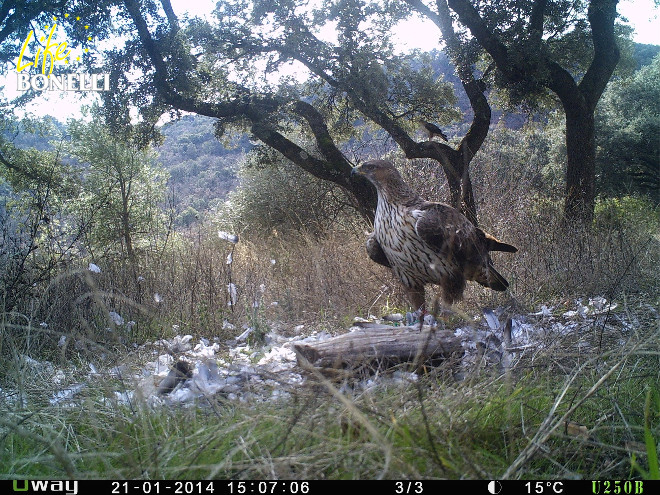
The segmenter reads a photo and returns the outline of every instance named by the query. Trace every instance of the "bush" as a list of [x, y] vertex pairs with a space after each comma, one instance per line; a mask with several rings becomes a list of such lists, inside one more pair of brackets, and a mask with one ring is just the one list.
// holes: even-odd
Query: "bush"
[[240, 185], [238, 189], [230, 194], [227, 202], [220, 212], [226, 222], [230, 223], [254, 239], [260, 236], [268, 236], [275, 230], [282, 233], [295, 232], [319, 235], [334, 229], [345, 227], [353, 228], [358, 217], [345, 191], [335, 184], [318, 179], [301, 169], [272, 150], [257, 147], [248, 154], [239, 171]]

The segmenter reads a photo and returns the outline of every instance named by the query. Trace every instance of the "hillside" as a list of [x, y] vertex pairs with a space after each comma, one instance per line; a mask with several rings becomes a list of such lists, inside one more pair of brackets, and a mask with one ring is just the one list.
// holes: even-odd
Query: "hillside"
[[187, 115], [176, 121], [164, 125], [162, 130], [165, 140], [157, 149], [159, 160], [170, 174], [169, 187], [172, 194], [174, 207], [180, 215], [179, 222], [189, 223], [195, 213], [209, 209], [215, 203], [224, 199], [228, 193], [237, 185], [236, 169], [240, 160], [252, 146], [245, 135], [227, 147], [214, 136], [213, 119], [195, 115]]
[[[227, 146], [215, 137], [212, 118], [195, 115], [185, 115], [181, 119], [167, 123], [161, 129], [164, 139], [163, 144], [156, 149], [159, 161], [170, 174], [169, 187], [169, 200], [175, 211], [178, 225], [189, 225], [199, 218], [199, 214], [212, 208], [238, 185], [237, 170], [241, 159], [253, 147], [247, 135], [238, 136]], [[464, 135], [468, 130], [472, 114], [470, 103], [448, 58], [443, 52], [435, 50], [430, 53], [434, 59], [433, 67], [436, 73], [454, 85], [458, 101], [457, 105], [463, 113], [463, 121], [444, 130], [449, 136]], [[42, 126], [51, 132], [32, 133], [22, 127], [18, 133], [5, 132], [5, 137], [20, 148], [53, 149], [51, 142], [59, 139], [66, 131], [66, 126], [51, 117], [44, 117]], [[505, 127], [518, 130], [528, 118], [521, 113], [507, 113], [493, 106], [492, 126], [503, 120]], [[660, 50], [660, 46], [634, 43], [632, 47], [632, 56], [639, 67], [647, 65]]]

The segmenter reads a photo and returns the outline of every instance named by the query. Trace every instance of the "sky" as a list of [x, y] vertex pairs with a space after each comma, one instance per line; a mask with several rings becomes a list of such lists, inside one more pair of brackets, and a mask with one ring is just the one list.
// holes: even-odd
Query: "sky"
[[[635, 42], [647, 44], [660, 44], [660, 29], [659, 10], [654, 7], [654, 0], [620, 0], [617, 10], [620, 14], [627, 18], [635, 30], [633, 37]], [[82, 100], [64, 92], [57, 92], [43, 92], [44, 96], [38, 97], [28, 106], [27, 111], [37, 116], [51, 115], [63, 122], [70, 118], [80, 118], [80, 106], [85, 103], [90, 104], [95, 97], [88, 97]], [[431, 22], [413, 18], [402, 23], [396, 28], [395, 33], [402, 50], [411, 50], [417, 48], [428, 50], [440, 47], [439, 29]], [[185, 12], [192, 16], [202, 16], [209, 13], [216, 4], [216, 0], [171, 0], [175, 13], [181, 17]], [[9, 70], [6, 78], [0, 78], [0, 84], [5, 86], [5, 95], [10, 99], [20, 94], [16, 89], [16, 71]]]

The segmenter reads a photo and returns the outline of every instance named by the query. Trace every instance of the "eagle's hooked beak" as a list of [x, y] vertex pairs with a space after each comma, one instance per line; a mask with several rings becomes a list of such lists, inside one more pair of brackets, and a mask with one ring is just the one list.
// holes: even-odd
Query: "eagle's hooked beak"
[[355, 166], [357, 167], [353, 167], [351, 171], [351, 177], [355, 175], [362, 175], [362, 173], [361, 166]]

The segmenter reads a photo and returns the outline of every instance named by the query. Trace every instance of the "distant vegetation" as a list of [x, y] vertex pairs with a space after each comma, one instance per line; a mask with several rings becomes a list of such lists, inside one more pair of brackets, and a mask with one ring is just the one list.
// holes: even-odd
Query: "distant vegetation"
[[187, 115], [176, 121], [167, 124], [161, 129], [165, 140], [157, 150], [159, 160], [170, 175], [169, 187], [172, 204], [177, 213], [177, 224], [186, 226], [196, 222], [203, 215], [226, 199], [227, 194], [238, 185], [237, 173], [242, 159], [253, 146], [245, 134], [229, 141], [221, 141], [214, 136], [213, 119], [201, 116]]

